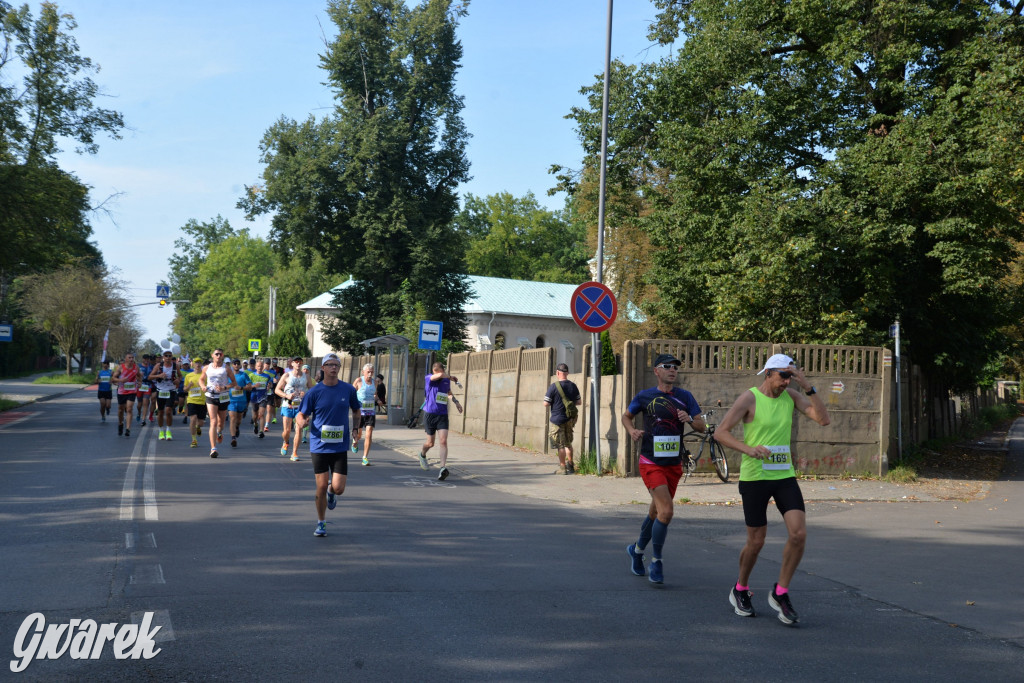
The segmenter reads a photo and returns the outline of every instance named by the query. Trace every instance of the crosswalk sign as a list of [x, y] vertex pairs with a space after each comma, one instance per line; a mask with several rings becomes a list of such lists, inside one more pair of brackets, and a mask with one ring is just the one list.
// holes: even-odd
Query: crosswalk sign
[[261, 350], [261, 339], [248, 339], [248, 345], [249, 351], [255, 353], [259, 353]]
[[156, 285], [156, 299], [168, 299], [170, 296], [170, 292], [169, 285]]

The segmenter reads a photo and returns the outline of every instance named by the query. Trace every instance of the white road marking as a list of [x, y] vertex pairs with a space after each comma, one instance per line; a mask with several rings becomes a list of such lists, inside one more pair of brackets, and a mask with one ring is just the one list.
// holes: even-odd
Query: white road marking
[[130, 578], [130, 584], [165, 584], [166, 582], [162, 570], [162, 566], [159, 564], [151, 565], [138, 565], [135, 571]]
[[158, 509], [155, 492], [155, 468], [156, 442], [150, 437], [150, 444], [144, 472], [143, 483], [143, 497], [145, 505], [145, 520], [159, 520]]
[[123, 485], [120, 508], [120, 520], [132, 520], [134, 516], [135, 482], [138, 465], [145, 434], [145, 429], [137, 440], [133, 449]]
[[[161, 628], [153, 638], [153, 642], [158, 642], [175, 641], [175, 636], [168, 610], [152, 610], [151, 626], [160, 626]], [[137, 625], [141, 624], [147, 612], [132, 612], [131, 617], [132, 623]]]

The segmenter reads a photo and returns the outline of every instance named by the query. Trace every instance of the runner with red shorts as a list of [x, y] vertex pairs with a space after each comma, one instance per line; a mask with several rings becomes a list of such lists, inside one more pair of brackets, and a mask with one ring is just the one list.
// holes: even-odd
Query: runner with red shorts
[[[658, 380], [657, 387], [639, 392], [632, 400], [622, 417], [622, 423], [634, 442], [640, 442], [639, 468], [641, 476], [652, 497], [647, 516], [643, 520], [639, 540], [627, 547], [633, 573], [638, 576], [646, 575], [643, 559], [643, 552], [648, 542], [652, 542], [652, 560], [649, 567], [649, 581], [658, 584], [663, 583], [662, 549], [667, 535], [667, 528], [673, 516], [673, 500], [682, 472], [682, 436], [685, 425], [690, 424], [695, 431], [704, 432], [705, 426], [699, 405], [690, 392], [675, 387], [680, 361], [670, 354], [662, 354], [656, 358], [653, 371]], [[643, 429], [635, 429], [634, 416], [643, 414]]]
[[135, 357], [133, 353], [126, 353], [124, 361], [117, 369], [111, 378], [111, 383], [117, 386], [118, 416], [118, 436], [123, 432], [126, 437], [130, 437], [130, 430], [137, 390], [140, 378], [139, 368], [135, 362]]

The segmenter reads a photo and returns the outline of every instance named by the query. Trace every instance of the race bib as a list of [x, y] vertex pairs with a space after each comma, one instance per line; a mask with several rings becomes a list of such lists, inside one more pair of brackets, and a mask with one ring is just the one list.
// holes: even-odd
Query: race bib
[[791, 467], [790, 446], [765, 446], [772, 454], [763, 459], [762, 470], [787, 470]]
[[448, 395], [446, 394], [438, 393], [435, 399], [435, 403], [439, 405], [446, 405], [448, 402]]
[[259, 378], [255, 379], [254, 378], [253, 383], [256, 388], [261, 390], [265, 388], [267, 383], [267, 379], [262, 377]]
[[373, 415], [375, 411], [375, 403], [373, 399], [361, 402], [361, 415]]
[[327, 443], [339, 443], [344, 441], [345, 433], [344, 435], [345, 429], [344, 425], [337, 426], [325, 425], [321, 429], [320, 441]]
[[124, 392], [130, 392], [136, 390], [136, 382], [124, 382], [122, 385]]
[[165, 399], [171, 398], [170, 397], [170, 390], [160, 390], [158, 393], [158, 398]]
[[655, 457], [678, 457], [680, 453], [680, 435], [667, 435], [665, 436], [653, 436], [653, 453]]
[[202, 395], [202, 391], [201, 387], [191, 387], [189, 390], [189, 397], [199, 397]]
[[140, 392], [144, 393], [148, 393], [150, 389], [150, 385], [147, 383], [142, 383], [140, 386]]
[[219, 393], [218, 397], [221, 402], [226, 402], [230, 400], [230, 392], [228, 391], [224, 391]]
[[234, 388], [229, 391], [230, 396], [233, 398], [241, 397], [245, 393], [243, 389], [236, 389]]

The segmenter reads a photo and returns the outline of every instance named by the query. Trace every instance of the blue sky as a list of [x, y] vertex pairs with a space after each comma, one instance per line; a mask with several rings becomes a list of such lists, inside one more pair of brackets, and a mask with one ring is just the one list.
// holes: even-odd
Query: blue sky
[[[98, 155], [63, 154], [59, 162], [91, 187], [94, 204], [113, 196], [93, 219], [94, 238], [109, 264], [129, 283], [135, 304], [152, 299], [182, 226], [190, 219], [205, 221], [219, 215], [259, 236], [267, 235], [267, 221], [247, 223], [235, 206], [244, 186], [260, 180], [258, 143], [266, 129], [281, 116], [298, 120], [329, 113], [334, 94], [324, 86], [318, 59], [334, 27], [325, 14], [326, 0], [262, 1], [213, 0], [155, 3], [124, 0], [63, 0], [58, 8], [75, 16], [80, 52], [102, 67], [93, 77], [105, 94], [98, 105], [122, 112], [127, 127], [122, 140], [101, 139]], [[607, 3], [603, 0], [474, 0], [458, 31], [465, 50], [457, 88], [465, 99], [464, 121], [472, 135], [468, 150], [473, 178], [461, 190], [481, 196], [507, 191], [519, 196], [531, 190], [549, 209], [561, 208], [565, 197], [545, 194], [554, 183], [547, 171], [552, 163], [578, 168], [582, 153], [571, 122], [564, 119], [571, 107], [585, 103], [578, 90], [604, 73]], [[657, 12], [649, 0], [618, 0], [614, 7], [612, 55], [629, 62], [652, 61], [667, 53], [646, 39], [647, 27]], [[147, 337], [157, 340], [167, 336], [173, 310], [141, 305], [136, 308]], [[30, 3], [34, 16], [39, 2]]]

